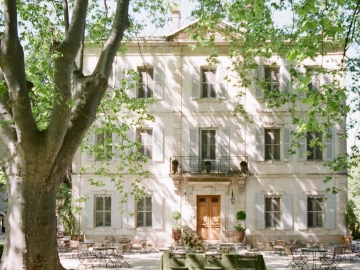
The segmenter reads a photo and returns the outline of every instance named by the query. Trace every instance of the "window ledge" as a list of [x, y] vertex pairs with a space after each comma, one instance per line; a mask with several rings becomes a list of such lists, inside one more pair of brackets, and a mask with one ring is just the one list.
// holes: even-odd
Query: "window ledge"
[[153, 227], [137, 227], [136, 230], [138, 232], [150, 232], [154, 231]]
[[220, 103], [224, 100], [226, 99], [214, 98], [193, 98], [193, 100], [198, 102], [199, 103]]

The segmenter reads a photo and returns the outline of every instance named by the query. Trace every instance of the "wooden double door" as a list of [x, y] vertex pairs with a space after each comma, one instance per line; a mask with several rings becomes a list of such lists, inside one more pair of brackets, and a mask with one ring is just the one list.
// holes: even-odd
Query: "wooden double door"
[[221, 199], [220, 195], [197, 195], [197, 233], [200, 238], [204, 240], [220, 240], [221, 222]]

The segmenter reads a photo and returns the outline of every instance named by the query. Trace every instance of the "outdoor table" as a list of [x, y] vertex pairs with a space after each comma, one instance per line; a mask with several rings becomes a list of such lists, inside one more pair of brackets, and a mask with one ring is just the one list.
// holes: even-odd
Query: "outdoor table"
[[257, 270], [266, 270], [265, 262], [263, 256], [256, 253], [251, 253], [257, 256], [257, 262], [248, 260], [240, 260], [240, 255], [237, 253], [223, 253], [221, 258], [215, 258], [212, 260], [207, 260], [205, 257], [205, 253], [187, 253], [185, 259], [170, 256], [169, 252], [164, 252], [161, 258], [159, 263], [158, 270], [167, 270], [174, 266], [182, 266], [186, 265], [189, 270], [203, 270], [205, 266], [212, 267], [220, 266], [224, 270], [233, 270], [239, 268], [254, 268]]
[[103, 261], [107, 268], [108, 263], [109, 264], [114, 264], [111, 260], [111, 258], [110, 258], [113, 254], [115, 250], [117, 247], [107, 246], [105, 246], [101, 247], [90, 247], [89, 250], [90, 251], [95, 255], [100, 267], [101, 261]]
[[320, 254], [328, 252], [327, 251], [327, 249], [322, 248], [301, 248], [301, 252], [305, 255], [310, 255], [312, 258], [312, 269], [317, 269], [317, 260]]

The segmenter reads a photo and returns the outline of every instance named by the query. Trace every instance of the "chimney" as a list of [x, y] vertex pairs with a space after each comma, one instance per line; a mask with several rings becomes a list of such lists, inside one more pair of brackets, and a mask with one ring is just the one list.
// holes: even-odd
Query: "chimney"
[[176, 6], [172, 12], [172, 31], [177, 31], [180, 27], [180, 22], [181, 16], [180, 9], [177, 7]]

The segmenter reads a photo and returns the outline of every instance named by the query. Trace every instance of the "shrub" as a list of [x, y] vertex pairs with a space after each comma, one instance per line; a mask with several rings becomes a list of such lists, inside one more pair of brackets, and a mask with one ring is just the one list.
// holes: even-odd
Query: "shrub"
[[172, 214], [172, 218], [175, 220], [179, 220], [181, 217], [181, 213], [178, 211], [174, 211]]
[[235, 219], [239, 221], [240, 220], [245, 220], [246, 218], [246, 212], [241, 210], [241, 211], [236, 212]]

